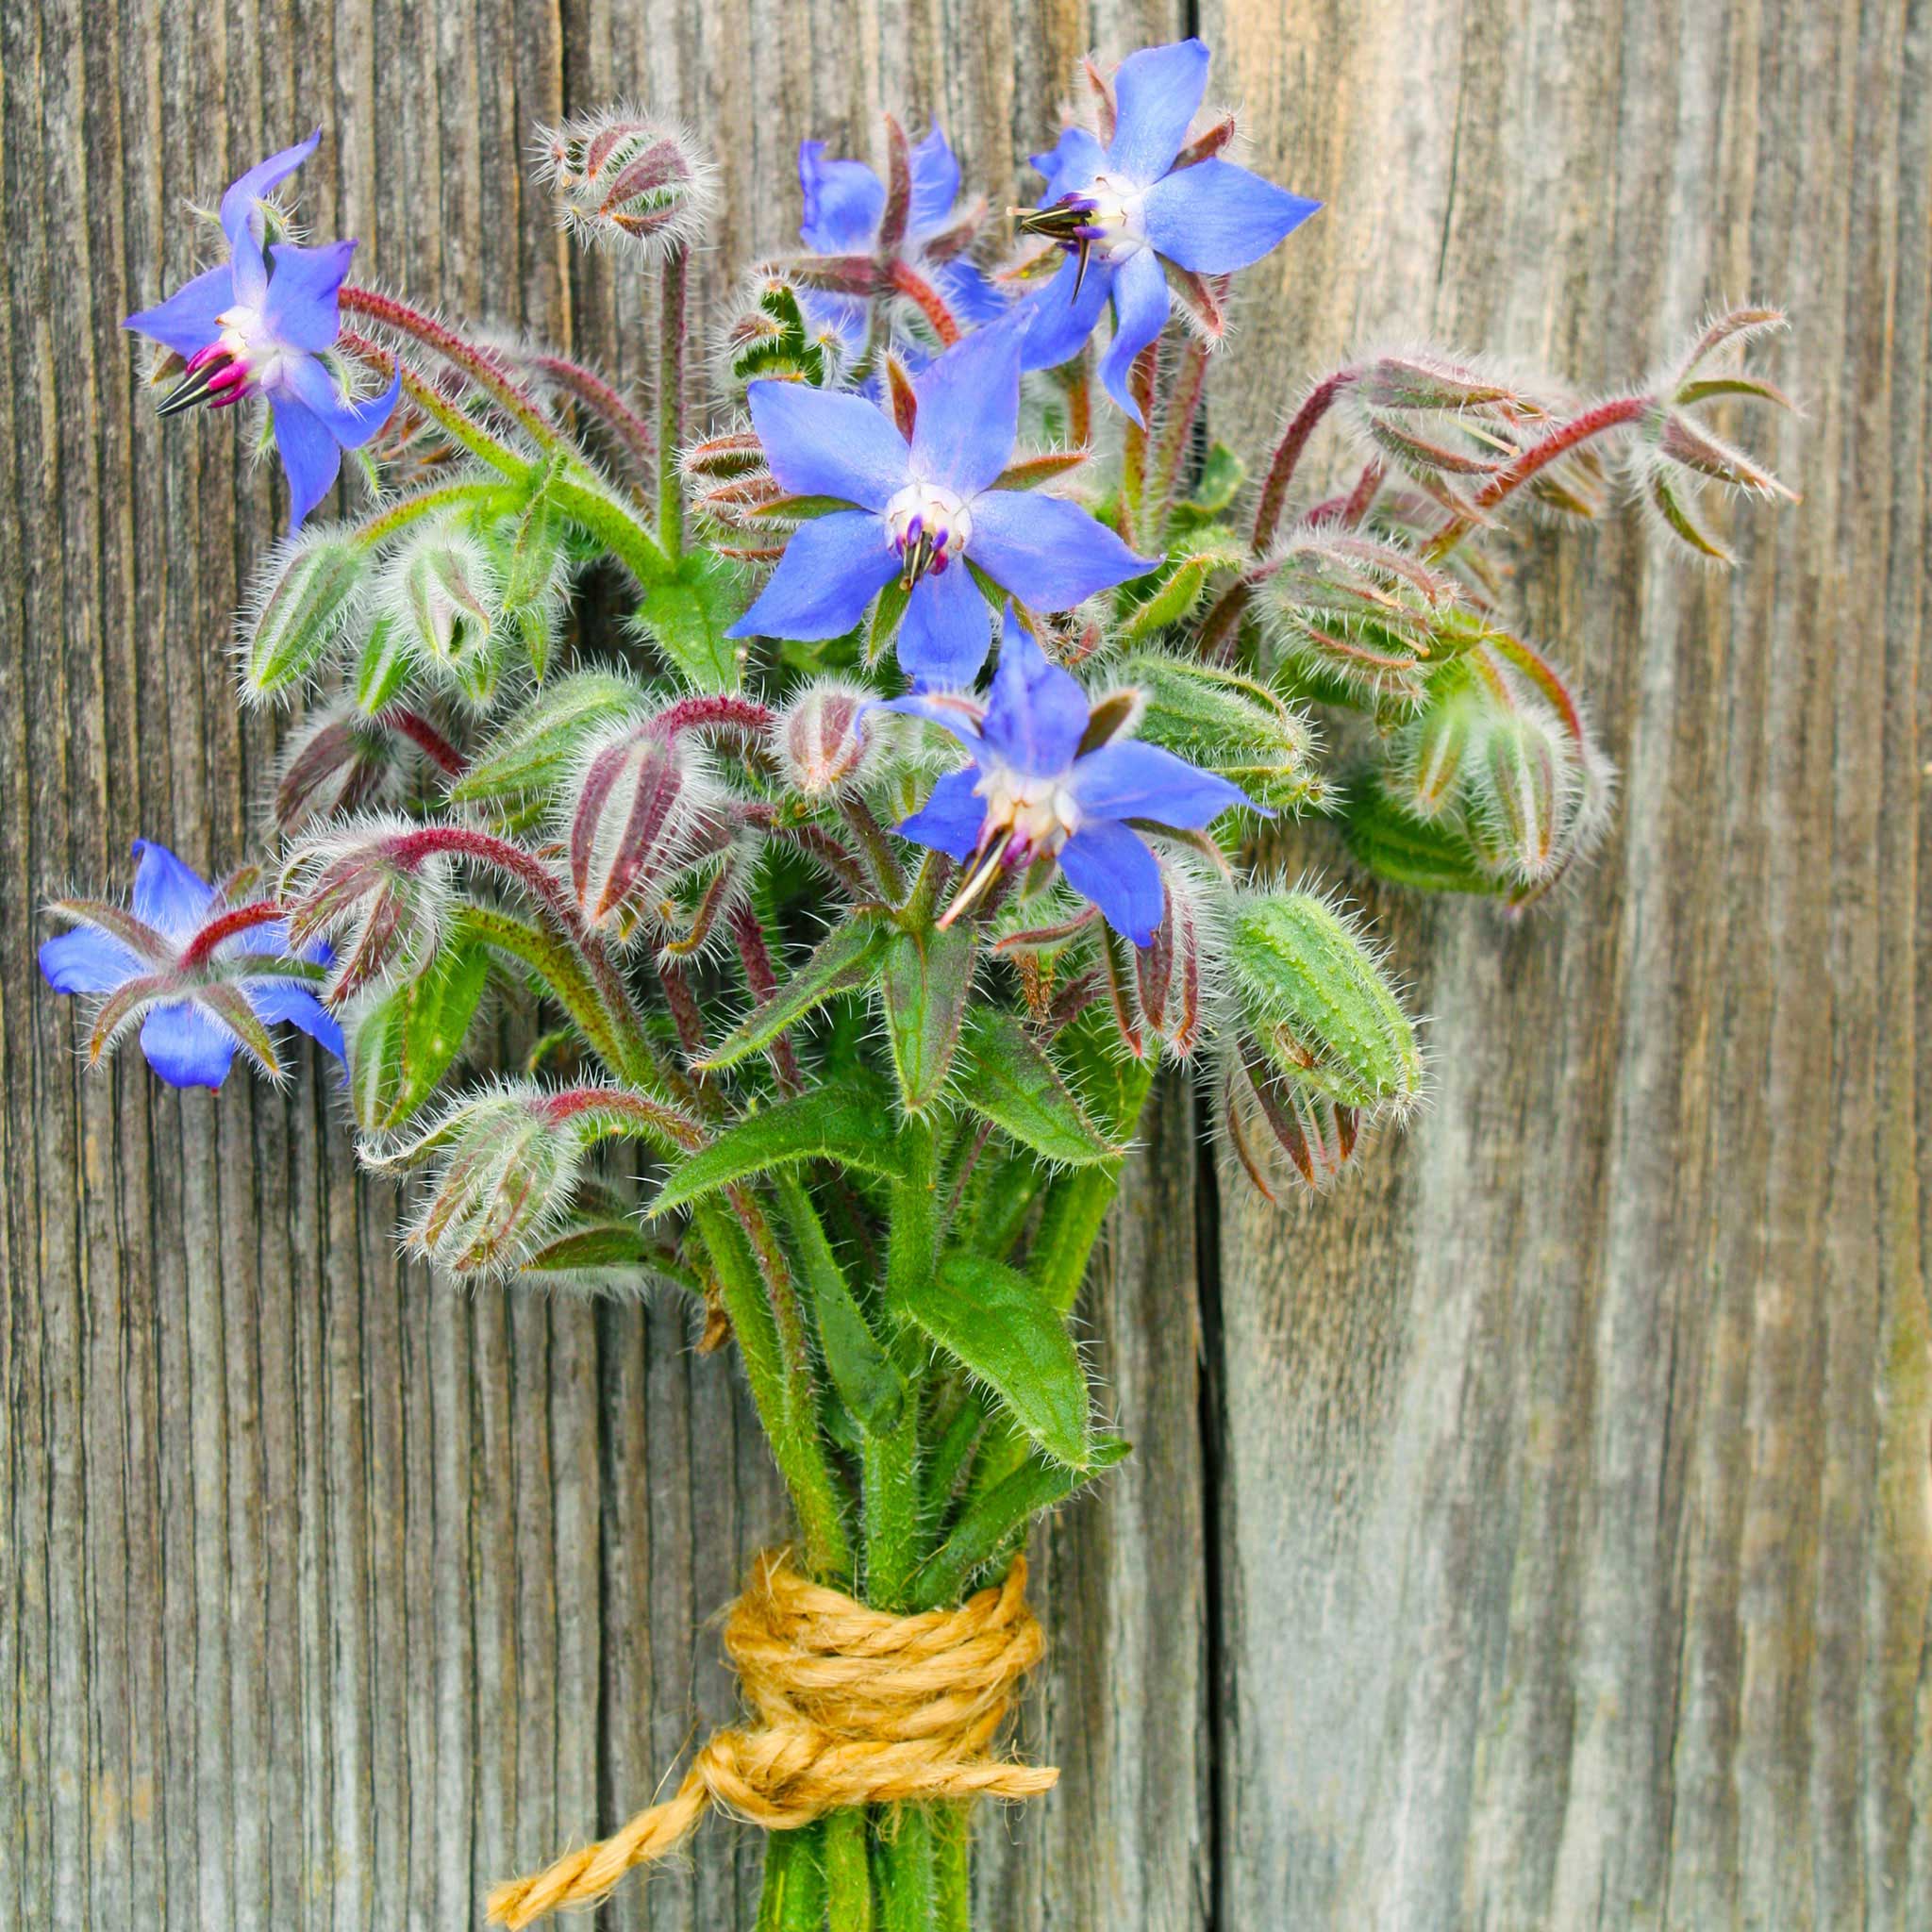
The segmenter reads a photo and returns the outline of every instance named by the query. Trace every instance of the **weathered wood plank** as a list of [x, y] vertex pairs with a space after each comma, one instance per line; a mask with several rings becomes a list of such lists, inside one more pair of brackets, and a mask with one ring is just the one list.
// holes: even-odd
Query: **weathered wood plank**
[[[363, 271], [501, 325], [555, 332], [628, 376], [648, 367], [640, 308], [605, 263], [570, 258], [523, 166], [532, 125], [624, 93], [658, 101], [719, 141], [725, 212], [703, 295], [722, 310], [741, 252], [783, 244], [796, 218], [793, 144], [809, 130], [865, 151], [880, 105], [941, 116], [996, 203], [1011, 196], [1013, 157], [1038, 142], [1079, 50], [1174, 33], [1173, 8], [854, 8], [748, 0], [712, 9], [491, 0], [243, 3], [202, 18], [147, 0], [0, 8], [0, 181], [9, 237], [0, 329], [9, 412], [0, 438], [0, 856], [10, 919], [0, 936], [0, 1915], [26, 1926], [444, 1926], [475, 1923], [492, 1878], [627, 1814], [700, 1729], [733, 1707], [709, 1619], [783, 1515], [760, 1441], [725, 1363], [693, 1359], [682, 1309], [453, 1294], [394, 1258], [392, 1195], [355, 1181], [326, 1084], [180, 1099], [128, 1067], [95, 1081], [75, 1065], [68, 1013], [39, 987], [32, 909], [55, 891], [120, 878], [137, 830], [218, 869], [244, 854], [272, 766], [275, 721], [235, 715], [225, 649], [246, 569], [274, 535], [270, 492], [214, 425], [162, 435], [116, 319], [197, 265], [182, 197], [210, 198], [242, 164], [323, 119], [330, 141], [301, 184], [316, 226], [363, 237]], [[1028, 1739], [1069, 1768], [1061, 1795], [1023, 1819], [990, 1818], [983, 1883], [990, 1924], [1185, 1926], [1205, 1919], [1208, 1769], [1191, 1148], [1184, 1110], [1168, 1113], [1094, 1299], [1093, 1345], [1144, 1459], [1108, 1494], [1058, 1522], [1038, 1553], [1055, 1645]], [[714, 1826], [692, 1860], [609, 1907], [611, 1924], [704, 1928], [749, 1922], [757, 1848]]]
[[1222, 0], [1207, 8], [1265, 165], [1330, 206], [1262, 278], [1237, 357], [1253, 404], [1279, 408], [1301, 373], [1375, 335], [1421, 332], [1518, 353], [1591, 381], [1636, 379], [1719, 293], [1788, 299], [1800, 329], [1790, 365], [1807, 414], [1777, 438], [1803, 508], [1743, 517], [1736, 577], [1688, 576], [1628, 528], [1524, 542], [1517, 587], [1534, 626], [1581, 669], [1624, 779], [1618, 834], [1591, 877], [1561, 908], [1512, 929], [1484, 911], [1366, 896], [1434, 1021], [1432, 1108], [1330, 1200], [1271, 1214], [1223, 1174], [1225, 1643], [1232, 1695], [1222, 1714], [1225, 1924], [1458, 1925], [1932, 1924], [1932, 1487], [1924, 1236], [1928, 1205], [1926, 654], [1927, 20], [1924, 6], [1424, 7], [1391, 10]]

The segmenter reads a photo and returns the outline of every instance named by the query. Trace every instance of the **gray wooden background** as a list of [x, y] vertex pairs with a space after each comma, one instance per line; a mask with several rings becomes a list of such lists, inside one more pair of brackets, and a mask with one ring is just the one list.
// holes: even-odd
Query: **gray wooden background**
[[[91, 1080], [32, 961], [49, 892], [120, 879], [137, 829], [216, 868], [243, 853], [269, 765], [270, 731], [236, 718], [225, 652], [242, 575], [275, 526], [225, 422], [156, 426], [116, 320], [192, 265], [181, 206], [322, 119], [330, 140], [301, 183], [319, 226], [363, 237], [365, 272], [638, 370], [642, 318], [605, 266], [567, 257], [525, 167], [532, 123], [625, 93], [665, 104], [714, 134], [739, 245], [777, 245], [796, 221], [792, 146], [809, 131], [863, 146], [882, 103], [940, 116], [998, 204], [1087, 44], [1113, 53], [1200, 25], [1265, 169], [1330, 205], [1251, 281], [1215, 407], [1223, 433], [1257, 444], [1310, 367], [1370, 337], [1424, 333], [1632, 380], [1720, 294], [1785, 299], [1801, 333], [1782, 370], [1807, 408], [1776, 446], [1804, 507], [1745, 520], [1735, 577], [1686, 574], [1627, 525], [1526, 545], [1518, 585], [1531, 625], [1582, 671], [1625, 781], [1617, 834], [1580, 892], [1531, 922], [1368, 896], [1432, 1021], [1433, 1107], [1331, 1199], [1269, 1211], [1198, 1151], [1185, 1093], [1159, 1113], [1090, 1307], [1133, 1465], [1040, 1539], [1055, 1645], [1027, 1727], [1066, 1775], [1050, 1801], [984, 1822], [988, 1928], [1932, 1926], [1932, 1375], [1924, 1243], [1932, 1202], [1932, 818], [1927, 812], [1928, 1], [1204, 0], [1196, 22], [1174, 6], [971, 0], [0, 0], [7, 419], [0, 431], [0, 1921], [25, 1928], [467, 1927], [490, 1880], [626, 1811], [730, 1698], [707, 1619], [781, 1517], [760, 1446], [724, 1362], [693, 1358], [682, 1311], [447, 1292], [394, 1260], [389, 1198], [351, 1180], [339, 1108], [317, 1084], [177, 1099], [133, 1068]], [[747, 1922], [755, 1850], [713, 1824], [689, 1865], [622, 1894], [611, 1925], [721, 1928]]]

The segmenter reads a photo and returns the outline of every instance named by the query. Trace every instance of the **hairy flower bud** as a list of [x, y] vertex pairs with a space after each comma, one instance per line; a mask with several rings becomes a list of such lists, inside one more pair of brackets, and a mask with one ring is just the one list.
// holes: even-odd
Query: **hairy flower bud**
[[1531, 882], [1548, 877], [1559, 859], [1574, 780], [1566, 747], [1549, 720], [1535, 712], [1522, 711], [1493, 716], [1483, 735], [1481, 751], [1470, 773], [1471, 811], [1477, 824], [1489, 833], [1489, 842], [1515, 875]]
[[335, 949], [329, 998], [337, 1003], [383, 977], [423, 965], [436, 953], [442, 937], [449, 896], [451, 864], [447, 856], [425, 849], [425, 834], [407, 820], [374, 817], [317, 834], [295, 844], [285, 860], [279, 891], [288, 909], [291, 941], [299, 946], [326, 936]]
[[502, 663], [496, 635], [502, 612], [502, 579], [489, 545], [468, 529], [453, 521], [425, 525], [386, 562], [376, 589], [379, 614], [392, 625], [412, 654], [475, 707], [484, 708], [493, 694]]
[[1312, 763], [1317, 740], [1307, 715], [1286, 705], [1265, 683], [1222, 668], [1148, 652], [1129, 657], [1121, 667], [1122, 682], [1137, 690], [1144, 700], [1135, 735], [1237, 784], [1258, 804], [1277, 811], [1293, 811], [1320, 801], [1324, 784]]
[[625, 107], [575, 117], [539, 135], [542, 169], [555, 196], [560, 224], [597, 245], [647, 257], [697, 236], [711, 204], [714, 169], [692, 136], [684, 129]]
[[1420, 701], [1429, 662], [1459, 645], [1452, 626], [1463, 612], [1456, 581], [1390, 542], [1307, 526], [1291, 534], [1261, 586], [1261, 605], [1284, 654], [1368, 695]]
[[668, 877], [692, 856], [692, 839], [711, 815], [717, 792], [697, 749], [647, 722], [608, 740], [591, 753], [575, 788], [568, 838], [572, 882], [579, 904], [593, 925], [615, 926], [626, 904]]
[[1222, 1124], [1230, 1145], [1255, 1186], [1270, 1202], [1281, 1199], [1283, 1182], [1294, 1178], [1318, 1191], [1333, 1182], [1353, 1158], [1362, 1122], [1361, 1111], [1282, 1074], [1254, 1041], [1245, 1039], [1228, 1055], [1222, 1075]]
[[[1489, 709], [1465, 675], [1440, 675], [1431, 684], [1425, 708], [1400, 732], [1391, 750], [1391, 760], [1402, 780], [1405, 805], [1419, 818], [1432, 819], [1453, 809], [1460, 796], [1472, 745], [1478, 741]], [[1450, 674], [1462, 674], [1462, 665], [1447, 667]]]
[[836, 678], [824, 678], [807, 686], [781, 713], [771, 733], [771, 745], [791, 786], [808, 797], [831, 796], [860, 782], [876, 757], [876, 741], [861, 732], [861, 721], [875, 694], [859, 686]]
[[1176, 1059], [1185, 1062], [1196, 1053], [1204, 1038], [1203, 987], [1205, 956], [1221, 937], [1216, 927], [1217, 904], [1211, 894], [1211, 882], [1201, 868], [1164, 849], [1157, 852], [1161, 867], [1165, 910], [1149, 945], [1134, 949], [1134, 978], [1137, 1006], [1147, 1030], [1163, 1041]]
[[1350, 921], [1312, 891], [1295, 891], [1245, 896], [1235, 906], [1230, 937], [1230, 961], [1247, 1020], [1274, 1064], [1289, 1080], [1357, 1109], [1404, 1108], [1421, 1093], [1422, 1059], [1413, 1030], [1375, 956]]
[[568, 1204], [582, 1159], [585, 1138], [576, 1121], [559, 1112], [555, 1096], [532, 1084], [494, 1090], [460, 1102], [425, 1134], [391, 1155], [364, 1151], [365, 1164], [381, 1169], [407, 1166], [436, 1156], [436, 1165], [408, 1233], [407, 1240], [439, 1267], [456, 1276], [498, 1275], [510, 1272]]
[[400, 770], [397, 746], [391, 733], [348, 706], [325, 709], [308, 718], [287, 750], [275, 793], [273, 809], [275, 827], [286, 836], [308, 824], [373, 808], [383, 802]]
[[649, 701], [649, 693], [637, 680], [617, 672], [588, 668], [556, 679], [541, 688], [485, 742], [449, 791], [453, 804], [488, 804], [513, 820], [541, 807], [558, 790], [591, 743], [638, 717]]
[[358, 607], [367, 563], [366, 555], [338, 532], [320, 529], [277, 545], [253, 581], [241, 627], [241, 654], [244, 694], [258, 699], [275, 696], [300, 684], [316, 669], [347, 626]]

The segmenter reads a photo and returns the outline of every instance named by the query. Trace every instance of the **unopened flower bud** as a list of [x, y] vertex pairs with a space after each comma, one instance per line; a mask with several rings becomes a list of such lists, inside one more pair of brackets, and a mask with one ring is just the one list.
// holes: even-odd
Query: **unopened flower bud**
[[1248, 1022], [1272, 1060], [1290, 1080], [1357, 1109], [1402, 1108], [1414, 1101], [1421, 1091], [1422, 1061], [1414, 1032], [1374, 953], [1349, 920], [1313, 892], [1299, 891], [1245, 896], [1236, 906], [1230, 936], [1230, 961]]
[[1487, 830], [1513, 874], [1529, 882], [1548, 877], [1559, 856], [1573, 786], [1569, 761], [1552, 724], [1534, 712], [1517, 712], [1494, 717], [1484, 735], [1481, 753], [1471, 771], [1472, 815]]
[[592, 242], [625, 252], [648, 255], [692, 239], [701, 228], [711, 203], [713, 169], [691, 136], [680, 128], [622, 108], [576, 117], [540, 135], [543, 170], [554, 193], [561, 224]]
[[1318, 1191], [1333, 1182], [1353, 1158], [1363, 1118], [1359, 1110], [1282, 1074], [1254, 1041], [1244, 1039], [1229, 1056], [1222, 1075], [1222, 1123], [1229, 1142], [1254, 1185], [1272, 1202], [1281, 1199], [1282, 1182], [1296, 1179]]
[[1157, 853], [1161, 868], [1165, 910], [1149, 945], [1134, 949], [1135, 986], [1138, 1008], [1147, 1029], [1165, 1043], [1177, 1060], [1188, 1061], [1202, 1043], [1204, 954], [1216, 938], [1208, 879], [1190, 863], [1164, 850]]
[[808, 686], [784, 710], [772, 729], [772, 746], [791, 787], [809, 797], [832, 796], [860, 781], [875, 755], [875, 742], [861, 731], [861, 720], [876, 694], [841, 679], [825, 678]]
[[288, 750], [274, 798], [274, 819], [276, 829], [287, 836], [312, 822], [371, 808], [381, 802], [398, 773], [397, 748], [390, 733], [349, 707], [326, 709], [309, 718]]
[[590, 757], [576, 788], [568, 838], [572, 885], [586, 916], [594, 925], [614, 926], [626, 904], [670, 875], [691, 855], [691, 840], [709, 815], [716, 792], [695, 747], [645, 723], [606, 742]]
[[1134, 734], [1238, 785], [1258, 804], [1277, 811], [1300, 809], [1320, 798], [1324, 783], [1312, 761], [1316, 737], [1306, 715], [1289, 707], [1263, 682], [1214, 666], [1149, 652], [1128, 658], [1120, 675], [1145, 700]]
[[454, 804], [489, 804], [512, 816], [556, 791], [590, 743], [636, 717], [646, 706], [649, 695], [641, 684], [619, 673], [590, 668], [555, 679], [535, 692], [487, 741], [449, 791]]
[[488, 1092], [460, 1103], [422, 1137], [392, 1155], [364, 1154], [368, 1164], [380, 1168], [408, 1165], [433, 1156], [441, 1157], [408, 1234], [408, 1241], [441, 1269], [456, 1276], [502, 1274], [513, 1269], [568, 1203], [586, 1144], [579, 1125], [555, 1106], [556, 1097], [531, 1084]]
[[381, 616], [394, 625], [413, 655], [479, 708], [492, 696], [501, 665], [496, 634], [502, 611], [502, 575], [488, 544], [454, 521], [427, 525], [396, 552], [384, 567], [376, 591]]
[[357, 608], [367, 562], [365, 554], [334, 531], [320, 529], [276, 546], [253, 582], [242, 625], [242, 654], [244, 693], [260, 699], [275, 696], [299, 684], [313, 672], [343, 631]]
[[373, 817], [299, 841], [285, 862], [278, 894], [288, 909], [291, 942], [301, 946], [320, 938], [330, 939], [335, 954], [329, 998], [338, 1002], [382, 977], [419, 966], [432, 957], [441, 941], [448, 900], [451, 865], [448, 857], [425, 847], [427, 834], [407, 820]]
[[1291, 535], [1261, 587], [1261, 604], [1286, 654], [1370, 695], [1419, 700], [1428, 662], [1456, 646], [1443, 633], [1457, 612], [1459, 592], [1454, 580], [1390, 543], [1349, 534], [1305, 528]]
[[1432, 683], [1427, 708], [1403, 730], [1393, 756], [1405, 781], [1405, 803], [1419, 818], [1434, 818], [1451, 809], [1457, 800], [1472, 745], [1477, 739], [1488, 709], [1461, 673], [1463, 666], [1457, 664]]

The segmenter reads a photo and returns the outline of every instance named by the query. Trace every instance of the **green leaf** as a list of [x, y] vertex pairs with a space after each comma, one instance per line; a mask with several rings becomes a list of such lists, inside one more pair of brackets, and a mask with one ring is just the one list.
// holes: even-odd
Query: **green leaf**
[[567, 676], [539, 691], [509, 720], [454, 785], [449, 795], [458, 803], [494, 802], [545, 792], [560, 783], [591, 739], [605, 728], [641, 713], [649, 701], [649, 693], [633, 679], [608, 671], [589, 670]]
[[975, 943], [972, 930], [963, 924], [942, 931], [927, 928], [898, 932], [891, 941], [881, 982], [891, 1056], [907, 1110], [916, 1115], [931, 1105], [944, 1085], [959, 1038], [974, 980]]
[[891, 930], [879, 915], [861, 913], [833, 930], [806, 962], [782, 984], [772, 999], [758, 1008], [697, 1066], [708, 1072], [730, 1067], [767, 1046], [829, 999], [870, 984], [875, 961]]
[[1208, 451], [1197, 484], [1191, 498], [1176, 507], [1174, 520], [1178, 524], [1207, 521], [1219, 517], [1232, 505], [1245, 479], [1246, 466], [1242, 459], [1225, 445], [1217, 441]]
[[1022, 1273], [981, 1256], [958, 1252], [942, 1260], [935, 1277], [917, 1277], [902, 1285], [892, 1303], [893, 1314], [911, 1323], [997, 1393], [1022, 1429], [1059, 1463], [1083, 1469], [1090, 1459], [1087, 1382], [1068, 1329], [1040, 1287]]
[[1120, 1152], [1093, 1127], [1050, 1058], [1011, 1014], [997, 1008], [981, 1008], [969, 1010], [958, 1051], [960, 1095], [969, 1107], [989, 1118], [1012, 1138], [1049, 1158], [1074, 1165], [1104, 1160]]
[[677, 1258], [672, 1247], [623, 1216], [593, 1219], [574, 1216], [564, 1230], [533, 1251], [521, 1264], [521, 1274], [584, 1274], [645, 1273], [667, 1279], [694, 1291], [700, 1291], [695, 1274]]
[[958, 1600], [975, 1573], [993, 1560], [1034, 1517], [1058, 1506], [1103, 1471], [1116, 1465], [1128, 1456], [1132, 1445], [1124, 1439], [1108, 1435], [1092, 1442], [1085, 1468], [1075, 1469], [1036, 1455], [989, 1491], [971, 1501], [941, 1548], [925, 1560], [908, 1584], [908, 1598], [913, 1610], [930, 1609]]
[[734, 690], [741, 680], [740, 647], [725, 635], [743, 609], [743, 587], [739, 571], [726, 560], [706, 551], [693, 551], [681, 558], [675, 574], [648, 587], [636, 613], [665, 658], [691, 686], [702, 691]]
[[866, 1432], [881, 1436], [895, 1428], [905, 1408], [907, 1383], [858, 1305], [833, 1253], [808, 1193], [800, 1180], [789, 1174], [777, 1184], [799, 1261], [799, 1275], [814, 1308], [824, 1366], [841, 1402]]
[[481, 945], [444, 944], [424, 974], [396, 987], [370, 1007], [358, 1024], [351, 1052], [351, 1100], [358, 1125], [369, 1132], [391, 1130], [411, 1118], [430, 1097], [462, 1046], [488, 976], [488, 957]]
[[884, 1094], [874, 1083], [855, 1081], [827, 1086], [755, 1113], [726, 1130], [715, 1142], [675, 1166], [648, 1211], [655, 1218], [739, 1180], [814, 1158], [829, 1158], [858, 1171], [891, 1178], [902, 1173], [899, 1125]]

